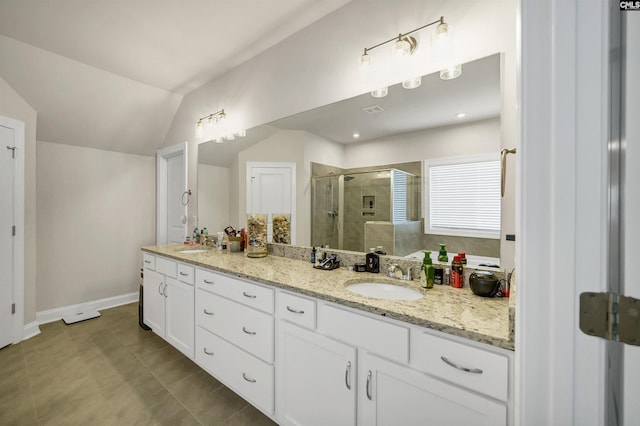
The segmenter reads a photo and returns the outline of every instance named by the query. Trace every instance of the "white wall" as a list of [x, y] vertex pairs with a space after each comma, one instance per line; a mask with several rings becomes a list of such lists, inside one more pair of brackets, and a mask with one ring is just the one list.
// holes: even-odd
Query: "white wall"
[[155, 158], [37, 141], [37, 225], [40, 230], [37, 247], [37, 310], [41, 311], [124, 294], [137, 291], [141, 256], [140, 247], [155, 244]]
[[483, 153], [496, 153], [500, 151], [500, 120], [497, 118], [450, 126], [399, 135], [388, 138], [381, 138], [374, 141], [346, 145], [345, 150], [344, 167], [349, 168], [363, 167], [380, 164], [389, 164], [423, 160], [427, 159], [478, 154]]
[[230, 172], [229, 168], [215, 166], [203, 164], [198, 164], [198, 226], [201, 228], [206, 226], [210, 234], [223, 230], [229, 223], [229, 214], [230, 210], [229, 197], [229, 184]]
[[24, 122], [25, 126], [25, 182], [24, 251], [24, 325], [36, 321], [36, 127], [37, 113], [4, 79], [0, 78], [0, 115]]

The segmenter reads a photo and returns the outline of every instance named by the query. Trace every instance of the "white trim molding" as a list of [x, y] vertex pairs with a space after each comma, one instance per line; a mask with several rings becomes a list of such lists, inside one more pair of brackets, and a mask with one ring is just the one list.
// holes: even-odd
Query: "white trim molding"
[[[168, 220], [167, 201], [167, 187], [168, 183], [167, 164], [168, 159], [177, 155], [183, 155], [184, 169], [184, 191], [188, 191], [188, 143], [184, 142], [164, 148], [157, 151], [157, 173], [156, 188], [157, 192], [156, 207], [156, 244], [159, 245], [167, 244], [168, 240], [167, 229]], [[188, 235], [188, 206], [184, 205], [184, 235]]]
[[139, 292], [134, 292], [117, 296], [66, 306], [38, 312], [36, 316], [36, 321], [38, 325], [57, 321], [68, 315], [74, 315], [80, 312], [92, 310], [97, 310], [106, 309], [139, 301]]

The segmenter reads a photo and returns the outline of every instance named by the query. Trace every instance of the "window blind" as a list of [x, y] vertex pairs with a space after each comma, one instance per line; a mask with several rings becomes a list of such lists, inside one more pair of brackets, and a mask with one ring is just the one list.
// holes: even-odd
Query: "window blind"
[[500, 160], [490, 161], [472, 161], [453, 164], [429, 164], [428, 169], [429, 182], [428, 207], [430, 231], [450, 230], [459, 235], [475, 236], [474, 233], [485, 233], [499, 238], [501, 213], [500, 180]]
[[392, 223], [405, 222], [407, 219], [407, 174], [401, 171], [393, 169], [392, 172], [392, 186], [393, 190], [392, 207]]

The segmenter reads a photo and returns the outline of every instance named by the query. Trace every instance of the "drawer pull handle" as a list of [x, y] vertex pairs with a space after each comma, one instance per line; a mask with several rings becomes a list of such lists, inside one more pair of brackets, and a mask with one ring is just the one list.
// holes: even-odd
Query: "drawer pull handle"
[[242, 374], [243, 379], [248, 382], [252, 383], [256, 383], [256, 379], [248, 378], [244, 372]]
[[345, 373], [345, 384], [348, 390], [351, 390], [350, 376], [351, 368], [351, 363], [352, 362], [348, 361]]
[[256, 335], [256, 332], [254, 331], [247, 330], [243, 325], [242, 330], [243, 332], [249, 335]]
[[149, 264], [153, 263], [149, 260], [144, 260], [144, 263]]
[[297, 314], [304, 314], [304, 310], [298, 310], [294, 309], [287, 305], [286, 309], [290, 312]]
[[214, 355], [214, 352], [210, 352], [206, 350], [208, 349], [206, 348], [207, 347], [203, 348], [203, 352], [207, 355], [212, 356]]
[[214, 281], [210, 281], [206, 279], [203, 280], [205, 284], [212, 284], [216, 283]]
[[482, 374], [483, 370], [476, 368], [471, 368], [463, 367], [454, 363], [450, 361], [445, 357], [441, 355], [441, 360], [450, 366], [462, 371], [463, 371], [476, 374]]
[[210, 316], [214, 315], [214, 312], [207, 311], [206, 307], [205, 309], [203, 309], [204, 314], [208, 315], [212, 315]]
[[372, 400], [371, 389], [371, 384], [372, 372], [373, 371], [369, 370], [367, 375], [366, 386], [366, 395], [369, 400]]
[[184, 272], [180, 272], [178, 273], [182, 276], [189, 276], [189, 274]]
[[256, 295], [249, 294], [245, 292], [243, 292], [243, 294], [245, 297], [253, 299], [257, 297]]

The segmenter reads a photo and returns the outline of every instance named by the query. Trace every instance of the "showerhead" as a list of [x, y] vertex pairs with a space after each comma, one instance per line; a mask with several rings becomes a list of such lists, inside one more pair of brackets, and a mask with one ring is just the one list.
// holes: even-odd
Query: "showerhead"
[[346, 182], [350, 181], [356, 178], [354, 177], [356, 176], [347, 175], [346, 174], [344, 178], [345, 182]]

